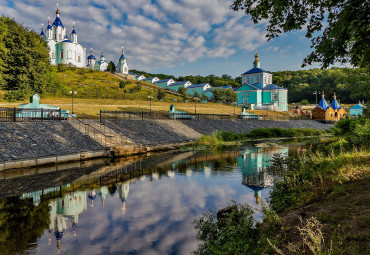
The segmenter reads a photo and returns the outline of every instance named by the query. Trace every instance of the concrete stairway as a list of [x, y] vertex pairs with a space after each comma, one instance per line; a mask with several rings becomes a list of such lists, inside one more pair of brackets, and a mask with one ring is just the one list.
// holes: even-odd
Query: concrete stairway
[[88, 135], [93, 139], [103, 146], [108, 147], [124, 145], [129, 145], [142, 146], [134, 143], [132, 140], [116, 132], [105, 125], [105, 124], [93, 119], [81, 119], [73, 117], [70, 117], [68, 121], [71, 125], [82, 133]]

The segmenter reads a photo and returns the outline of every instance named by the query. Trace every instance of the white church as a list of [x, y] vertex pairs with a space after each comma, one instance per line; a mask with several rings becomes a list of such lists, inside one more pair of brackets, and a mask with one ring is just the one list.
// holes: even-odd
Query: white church
[[[73, 29], [70, 35], [70, 40], [67, 35], [67, 30], [64, 26], [60, 18], [59, 4], [57, 4], [56, 17], [52, 25], [50, 25], [50, 18], [48, 21], [48, 25], [45, 31], [41, 29], [41, 35], [48, 44], [49, 48], [50, 62], [53, 65], [63, 64], [80, 68], [87, 68], [102, 71], [107, 71], [108, 63], [105, 61], [103, 49], [99, 61], [92, 55], [92, 50], [90, 51], [90, 55], [86, 58], [86, 48], [78, 43], [78, 38], [74, 23], [73, 24]], [[128, 74], [128, 65], [125, 57], [123, 47], [122, 49], [122, 53], [117, 65], [117, 73]]]

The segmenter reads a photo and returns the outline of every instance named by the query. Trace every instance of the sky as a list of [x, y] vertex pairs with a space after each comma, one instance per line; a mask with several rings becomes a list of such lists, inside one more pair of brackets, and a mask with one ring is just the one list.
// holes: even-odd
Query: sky
[[[310, 40], [304, 37], [306, 31], [294, 31], [269, 41], [265, 38], [267, 21], [255, 25], [243, 12], [235, 12], [229, 9], [232, 0], [77, 0], [59, 0], [60, 17], [69, 35], [75, 22], [79, 42], [86, 48], [87, 56], [93, 47], [93, 54], [98, 58], [103, 47], [106, 61], [118, 62], [123, 45], [130, 69], [136, 69], [148, 72], [169, 74], [177, 76], [192, 75], [226, 74], [236, 77], [252, 68], [255, 53], [257, 49], [262, 68], [269, 71], [300, 70], [304, 57], [310, 53]], [[0, 0], [0, 15], [6, 15], [12, 17], [17, 21], [40, 33], [42, 23], [47, 26], [48, 17], [54, 22], [57, 0]], [[304, 69], [317, 68], [320, 65], [312, 65]]]

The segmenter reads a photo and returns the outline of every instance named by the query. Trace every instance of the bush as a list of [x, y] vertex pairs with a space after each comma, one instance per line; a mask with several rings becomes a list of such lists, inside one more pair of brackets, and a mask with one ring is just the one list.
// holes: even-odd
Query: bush
[[64, 64], [58, 64], [57, 67], [57, 71], [60, 72], [64, 72], [68, 69], [67, 68]]
[[164, 91], [160, 89], [157, 90], [157, 95], [156, 96], [158, 100], [166, 99], [165, 98], [166, 94], [165, 91]]
[[302, 105], [308, 105], [309, 103], [310, 102], [306, 99], [304, 99], [299, 103]]
[[8, 102], [12, 102], [24, 100], [26, 99], [26, 93], [22, 90], [11, 90], [7, 92], [4, 97]]
[[140, 84], [135, 85], [133, 88], [130, 89], [130, 93], [138, 92], [142, 90], [142, 85]]
[[119, 88], [124, 89], [122, 88], [126, 88], [124, 87], [130, 82], [126, 81], [120, 81], [119, 84]]
[[248, 205], [238, 205], [233, 201], [230, 212], [225, 215], [225, 217], [218, 217], [216, 211], [209, 211], [203, 214], [200, 219], [194, 221], [195, 227], [197, 231], [197, 240], [201, 241], [197, 249], [193, 254], [213, 254], [265, 254], [266, 250], [270, 249], [267, 244], [267, 241], [261, 233], [255, 226], [256, 222], [254, 219], [254, 210]]

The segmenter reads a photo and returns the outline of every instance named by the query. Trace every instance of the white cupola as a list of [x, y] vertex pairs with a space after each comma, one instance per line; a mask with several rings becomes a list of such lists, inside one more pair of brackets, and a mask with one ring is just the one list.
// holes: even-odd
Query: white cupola
[[77, 44], [78, 43], [76, 30], [75, 29], [75, 22], [73, 22], [73, 29], [70, 36], [72, 42]]

